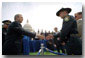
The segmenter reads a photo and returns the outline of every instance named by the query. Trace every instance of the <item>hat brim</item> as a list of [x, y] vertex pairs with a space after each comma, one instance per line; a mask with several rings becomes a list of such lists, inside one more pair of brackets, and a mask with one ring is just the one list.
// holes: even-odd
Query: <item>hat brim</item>
[[11, 23], [11, 21], [9, 20], [5, 20], [1, 22], [3, 23], [7, 22]]
[[65, 11], [67, 11], [69, 14], [71, 12], [71, 8], [63, 8], [59, 10], [56, 14], [58, 17], [60, 13], [60, 12]]

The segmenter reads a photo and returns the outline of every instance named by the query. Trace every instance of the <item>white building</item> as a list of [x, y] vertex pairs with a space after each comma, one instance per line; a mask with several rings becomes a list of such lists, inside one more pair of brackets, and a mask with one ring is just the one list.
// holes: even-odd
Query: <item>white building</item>
[[28, 19], [27, 22], [23, 27], [26, 31], [35, 32], [32, 28], [31, 25], [30, 26]]

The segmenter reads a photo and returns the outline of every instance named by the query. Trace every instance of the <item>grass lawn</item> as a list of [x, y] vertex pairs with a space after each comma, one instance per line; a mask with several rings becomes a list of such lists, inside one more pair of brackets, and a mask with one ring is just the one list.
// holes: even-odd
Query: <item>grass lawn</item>
[[[45, 50], [44, 55], [57, 55], [52, 53], [51, 53], [47, 51], [46, 52]], [[30, 52], [29, 55], [37, 55], [38, 52]], [[60, 52], [61, 53], [62, 53], [61, 49]], [[56, 50], [55, 52], [57, 52]]]

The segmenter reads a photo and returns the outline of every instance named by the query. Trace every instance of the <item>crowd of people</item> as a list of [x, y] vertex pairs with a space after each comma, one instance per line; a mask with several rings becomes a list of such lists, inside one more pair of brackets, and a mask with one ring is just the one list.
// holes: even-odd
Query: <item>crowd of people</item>
[[[54, 48], [55, 46], [55, 50], [56, 48], [58, 52], [59, 52], [59, 54], [61, 49], [63, 53], [67, 53], [69, 55], [82, 55], [82, 12], [79, 12], [75, 13], [75, 17], [74, 17], [68, 14], [70, 13], [72, 9], [70, 8], [61, 8], [56, 14], [56, 16], [58, 16], [62, 18], [63, 19], [63, 23], [61, 31], [58, 31], [58, 29], [56, 26], [54, 29], [55, 32], [49, 32], [51, 31], [47, 32], [45, 31], [44, 33], [42, 29], [42, 32], [40, 33], [39, 29], [37, 33], [33, 32], [26, 31], [24, 28], [23, 29], [20, 23], [22, 23], [23, 19], [23, 18], [22, 14], [16, 14], [14, 17], [14, 22], [12, 22], [9, 20], [5, 20], [1, 23], [3, 23], [2, 28], [2, 54], [5, 55], [23, 55], [23, 46], [22, 39], [24, 35], [28, 36], [34, 39], [35, 41], [37, 37], [38, 40], [42, 39], [43, 40], [48, 40], [47, 45], [48, 48], [52, 50], [54, 50], [53, 46]], [[66, 48], [66, 52], [65, 50]]]

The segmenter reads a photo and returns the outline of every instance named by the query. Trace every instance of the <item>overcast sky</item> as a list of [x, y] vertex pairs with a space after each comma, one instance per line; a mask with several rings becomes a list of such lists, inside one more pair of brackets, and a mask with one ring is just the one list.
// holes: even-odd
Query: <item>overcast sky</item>
[[77, 3], [73, 2], [64, 3], [62, 2], [3, 2], [2, 5], [2, 21], [5, 20], [9, 20], [14, 21], [14, 15], [20, 13], [18, 14], [22, 14], [24, 19], [22, 25], [23, 27], [26, 23], [27, 19], [29, 20], [29, 23], [36, 32], [38, 29], [40, 30], [44, 29], [42, 30], [53, 31], [54, 31], [53, 28], [56, 27], [59, 29], [57, 30], [61, 30], [62, 24], [62, 19], [56, 16], [56, 12], [63, 7], [68, 7], [72, 8], [72, 12], [69, 14], [74, 16], [75, 13], [78, 12], [82, 11], [82, 3], [76, 2]]

